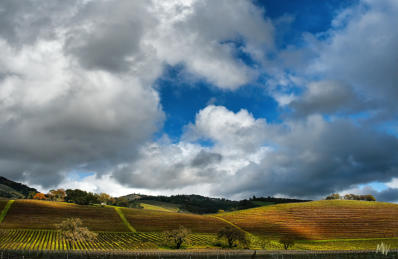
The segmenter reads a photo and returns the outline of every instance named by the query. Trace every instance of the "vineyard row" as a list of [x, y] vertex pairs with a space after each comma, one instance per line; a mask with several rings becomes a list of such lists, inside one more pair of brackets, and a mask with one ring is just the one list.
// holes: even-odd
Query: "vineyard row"
[[[161, 233], [147, 233], [139, 232], [135, 233], [129, 232], [99, 232], [95, 241], [82, 241], [71, 243], [67, 242], [61, 237], [59, 232], [52, 230], [3, 230], [0, 235], [0, 250], [25, 250], [42, 251], [75, 250], [95, 250], [100, 251], [125, 250], [156, 249], [163, 241]], [[201, 245], [209, 243], [213, 238], [215, 236], [208, 234], [193, 234], [191, 237], [192, 242], [197, 245]]]

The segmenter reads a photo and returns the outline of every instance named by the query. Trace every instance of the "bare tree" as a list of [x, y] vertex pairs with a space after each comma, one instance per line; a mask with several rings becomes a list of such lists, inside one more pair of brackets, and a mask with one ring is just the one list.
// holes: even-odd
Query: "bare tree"
[[57, 229], [60, 233], [62, 238], [63, 238], [71, 245], [79, 241], [91, 241], [95, 240], [98, 234], [89, 230], [87, 227], [84, 227], [82, 221], [78, 218], [68, 218], [61, 223], [56, 225]]
[[179, 249], [183, 243], [187, 243], [190, 241], [190, 237], [191, 231], [188, 229], [182, 226], [181, 225], [178, 229], [167, 231], [164, 233], [166, 241], [169, 242], [174, 243], [174, 244], [176, 247], [176, 249]]
[[289, 249], [289, 247], [292, 247], [295, 243], [295, 239], [293, 237], [289, 236], [282, 236], [279, 241], [280, 244], [282, 244], [285, 250]]
[[244, 247], [248, 247], [250, 242], [250, 241], [245, 232], [236, 228], [230, 226], [226, 226], [218, 232], [218, 238], [220, 238], [224, 237], [227, 241], [229, 248], [233, 248], [232, 247], [237, 245], [236, 242], [238, 242], [244, 246]]

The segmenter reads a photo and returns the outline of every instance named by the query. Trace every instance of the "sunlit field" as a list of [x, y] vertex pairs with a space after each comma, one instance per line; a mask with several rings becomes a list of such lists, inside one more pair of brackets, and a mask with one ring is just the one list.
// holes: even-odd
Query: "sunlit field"
[[[134, 228], [132, 233], [116, 211], [115, 207], [89, 206], [58, 202], [27, 200], [16, 200], [10, 207], [0, 226], [0, 248], [18, 250], [85, 250], [96, 251], [158, 249], [166, 249], [170, 248], [163, 240], [164, 231], [176, 229], [181, 225], [192, 231], [189, 242], [183, 245], [184, 249], [202, 248], [207, 249], [219, 249], [226, 246], [225, 240], [217, 238], [216, 233], [225, 226], [231, 226], [247, 233], [250, 238], [250, 249], [280, 250], [283, 246], [278, 242], [281, 235], [293, 235], [296, 239], [295, 244], [289, 249], [298, 250], [374, 250], [378, 244], [382, 242], [390, 245], [391, 249], [398, 248], [397, 225], [398, 205], [378, 202], [344, 201], [323, 201], [274, 205], [239, 211], [207, 215], [200, 215], [163, 211], [154, 208], [142, 209], [118, 208], [130, 225]], [[69, 217], [79, 217], [89, 229], [100, 234], [94, 242], [81, 241], [74, 244], [63, 241], [55, 229], [56, 224]], [[4, 208], [7, 202], [2, 199], [0, 207]]]
[[382, 238], [397, 237], [398, 233], [398, 205], [389, 203], [375, 202], [334, 200], [336, 201], [319, 201], [303, 203], [280, 204], [227, 213], [217, 214], [218, 217], [221, 217], [233, 223], [251, 233], [271, 236], [287, 234], [296, 236], [305, 239], [324, 239], [347, 238]]

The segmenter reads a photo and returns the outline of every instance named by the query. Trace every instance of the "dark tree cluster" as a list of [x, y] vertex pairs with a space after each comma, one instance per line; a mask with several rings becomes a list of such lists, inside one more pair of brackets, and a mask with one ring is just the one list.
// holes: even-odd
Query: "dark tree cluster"
[[75, 203], [81, 205], [98, 204], [99, 202], [98, 196], [90, 192], [83, 191], [78, 189], [68, 189], [67, 191], [66, 189], [66, 194], [65, 201], [68, 202]]
[[90, 205], [95, 204], [108, 205], [112, 205], [122, 207], [131, 207], [140, 208], [139, 204], [137, 202], [131, 201], [123, 197], [115, 198], [105, 193], [96, 194], [77, 189], [69, 189], [65, 191], [66, 195], [67, 196], [63, 199], [67, 202], [74, 203], [81, 205]]
[[180, 205], [180, 210], [198, 214], [215, 213], [221, 210], [224, 211], [231, 211], [252, 208], [260, 206], [257, 202], [269, 202], [275, 204], [279, 203], [300, 202], [304, 202], [304, 200], [291, 199], [268, 197], [262, 197], [256, 198], [255, 196], [250, 199], [246, 199], [238, 201], [234, 201], [222, 198], [212, 198], [199, 195], [184, 195], [162, 196], [136, 195], [137, 199], [145, 200], [149, 200], [163, 202], [172, 203]]
[[219, 210], [228, 210], [231, 208], [236, 206], [237, 202], [224, 199], [215, 198], [211, 198], [198, 195], [184, 195], [162, 196], [153, 196], [141, 195], [141, 200], [148, 200], [164, 202], [179, 204], [182, 211], [186, 211], [199, 214], [211, 213], [215, 213]]
[[248, 200], [251, 201], [257, 201], [268, 202], [276, 204], [287, 203], [308, 202], [312, 200], [309, 200], [294, 199], [286, 198], [278, 198], [269, 196], [267, 197], [259, 197], [253, 196], [253, 197]]
[[347, 194], [343, 196], [340, 195], [336, 193], [335, 193], [326, 197], [326, 200], [340, 200], [338, 199], [347, 200], [354, 200], [371, 201], [376, 201], [376, 198], [372, 195], [369, 194], [365, 195]]

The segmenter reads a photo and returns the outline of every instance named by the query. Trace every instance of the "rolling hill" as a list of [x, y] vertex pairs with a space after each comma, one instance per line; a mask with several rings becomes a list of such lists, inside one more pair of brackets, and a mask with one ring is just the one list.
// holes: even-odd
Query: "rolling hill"
[[[293, 235], [301, 239], [329, 239], [352, 238], [378, 238], [398, 236], [398, 205], [389, 203], [357, 201], [342, 201], [319, 201], [303, 203], [294, 203], [273, 205], [238, 211], [207, 215], [200, 215], [147, 209], [120, 208], [128, 222], [137, 232], [158, 232], [174, 229], [181, 225], [191, 229], [193, 233], [215, 233], [224, 226], [231, 225], [256, 235], [273, 237], [285, 234]], [[111, 207], [87, 206], [58, 202], [27, 200], [16, 200], [11, 207], [0, 227], [6, 229], [54, 229], [56, 224], [69, 217], [79, 217], [93, 231], [129, 232], [128, 227], [123, 222], [115, 209]], [[0, 201], [0, 210], [5, 206], [5, 201]]]
[[4, 220], [0, 225], [0, 228], [9, 229], [55, 229], [57, 225], [67, 218], [74, 217], [80, 218], [88, 228], [94, 231], [104, 231], [127, 232], [127, 228], [120, 219], [120, 218], [113, 208], [105, 207], [85, 206], [62, 202], [58, 202], [31, 200], [16, 200], [9, 210]]
[[22, 198], [26, 198], [30, 192], [37, 192], [37, 190], [20, 183], [12, 181], [4, 177], [0, 176], [0, 197], [7, 198], [15, 199]]
[[152, 210], [170, 212], [181, 212], [181, 210], [179, 205], [165, 202], [154, 201], [148, 200], [140, 200], [140, 202], [139, 204], [143, 209], [148, 210]]
[[[0, 225], [0, 228], [7, 229], [55, 229], [57, 224], [70, 217], [79, 217], [87, 227], [94, 231], [128, 232], [130, 230], [125, 225], [114, 208], [109, 206], [104, 207], [98, 206], [89, 206], [60, 202], [29, 200], [16, 200], [9, 210], [4, 220]], [[151, 209], [120, 208], [130, 224], [139, 232], [156, 232], [178, 228], [180, 224], [190, 229], [195, 233], [215, 233], [227, 224], [221, 220], [212, 217], [192, 214], [160, 211]], [[4, 208], [6, 201], [0, 201], [0, 209]]]
[[369, 238], [398, 237], [398, 205], [389, 203], [360, 201], [330, 200], [318, 201], [303, 203], [280, 204], [221, 214], [217, 215], [251, 233], [270, 236], [284, 234], [292, 235], [306, 239], [324, 239], [347, 238]]
[[221, 220], [211, 216], [184, 213], [168, 212], [151, 210], [133, 209], [123, 208], [122, 211], [131, 225], [139, 232], [154, 232], [177, 229], [181, 225], [188, 228], [195, 233], [215, 233], [217, 232], [228, 224]]

